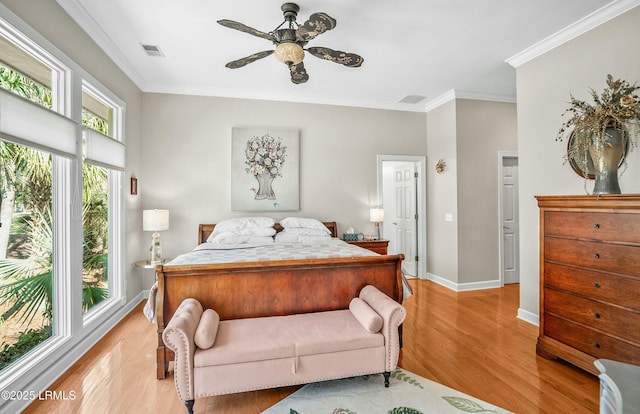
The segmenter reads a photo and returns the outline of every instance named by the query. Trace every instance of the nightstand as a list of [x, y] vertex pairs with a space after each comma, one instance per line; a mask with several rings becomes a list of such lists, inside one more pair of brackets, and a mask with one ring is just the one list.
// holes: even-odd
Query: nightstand
[[372, 251], [382, 255], [386, 255], [389, 241], [387, 240], [363, 240], [361, 241], [346, 241], [346, 243], [352, 244]]
[[[140, 260], [135, 262], [135, 266], [145, 269], [154, 269], [156, 268], [156, 264], [150, 264], [150, 260]], [[161, 264], [164, 264], [172, 260], [172, 258], [164, 258]]]

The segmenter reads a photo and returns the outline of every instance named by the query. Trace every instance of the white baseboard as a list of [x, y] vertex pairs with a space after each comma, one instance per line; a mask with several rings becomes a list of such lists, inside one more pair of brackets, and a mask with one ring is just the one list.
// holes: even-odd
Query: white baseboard
[[[35, 368], [26, 372], [10, 384], [6, 386], [6, 390], [29, 392], [33, 391], [36, 396], [45, 391], [76, 362], [139, 304], [143, 300], [148, 297], [141, 292], [130, 301], [111, 315], [90, 332], [77, 341], [71, 340], [61, 345], [47, 357], [48, 364], [40, 364]], [[31, 403], [32, 399], [24, 400], [0, 400], [0, 412], [12, 412], [17, 413], [21, 412]], [[76, 394], [77, 398], [81, 398], [80, 390], [73, 390]]]
[[488, 289], [497, 288], [501, 287], [500, 280], [494, 280], [478, 282], [459, 283], [453, 282], [447, 279], [443, 278], [431, 273], [427, 273], [428, 279], [448, 288], [458, 292], [465, 291]]
[[517, 317], [520, 319], [532, 324], [536, 326], [539, 326], [539, 315], [523, 309], [519, 307]]

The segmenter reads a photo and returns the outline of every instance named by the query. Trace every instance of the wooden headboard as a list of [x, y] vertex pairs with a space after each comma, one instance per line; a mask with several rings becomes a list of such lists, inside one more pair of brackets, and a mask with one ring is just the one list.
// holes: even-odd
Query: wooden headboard
[[[210, 234], [212, 233], [215, 227], [215, 224], [200, 224], [198, 234], [198, 244], [205, 243]], [[331, 233], [331, 237], [338, 237], [337, 226], [337, 222], [323, 222], [323, 223]], [[284, 230], [278, 222], [273, 226], [277, 232]]]

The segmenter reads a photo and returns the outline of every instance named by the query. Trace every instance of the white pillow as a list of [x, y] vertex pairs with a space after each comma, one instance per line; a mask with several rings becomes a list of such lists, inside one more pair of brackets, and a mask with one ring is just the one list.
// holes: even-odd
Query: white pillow
[[207, 243], [212, 243], [219, 234], [228, 233], [233, 233], [237, 235], [264, 236], [272, 236], [276, 233], [273, 227], [275, 223], [274, 219], [267, 217], [242, 217], [240, 218], [233, 218], [224, 220], [216, 224], [214, 230], [207, 239]]
[[309, 244], [326, 243], [332, 239], [329, 235], [316, 236], [302, 235], [283, 231], [276, 234], [275, 239], [275, 243], [294, 243]]
[[207, 243], [216, 244], [232, 245], [243, 244], [268, 244], [274, 242], [274, 238], [270, 236], [256, 236], [245, 234], [237, 234], [230, 232], [227, 232], [219, 234], [207, 241]]
[[244, 229], [249, 228], [265, 228], [272, 227], [275, 223], [274, 218], [264, 217], [242, 217], [240, 218], [233, 218], [224, 220], [216, 224], [214, 231], [219, 232], [227, 231], [238, 232]]
[[292, 217], [288, 217], [280, 221], [280, 225], [281, 224], [283, 228], [294, 227], [307, 228], [325, 230], [330, 233], [324, 224], [318, 220], [311, 218]]
[[262, 228], [248, 228], [241, 231], [240, 234], [245, 235], [265, 237], [272, 237], [276, 234], [276, 230], [272, 227], [268, 227], [264, 228], [260, 227]]
[[299, 235], [314, 236], [326, 236], [330, 235], [330, 231], [326, 228], [322, 229], [309, 228], [297, 227], [288, 227], [284, 228], [283, 232], [293, 234]]

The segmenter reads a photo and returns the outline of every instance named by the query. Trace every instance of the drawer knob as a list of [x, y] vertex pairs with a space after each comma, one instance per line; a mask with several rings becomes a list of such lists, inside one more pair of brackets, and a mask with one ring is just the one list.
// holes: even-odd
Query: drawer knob
[[594, 229], [599, 229], [600, 228], [600, 224], [596, 224], [598, 223], [594, 224]]
[[594, 256], [595, 259], [599, 259], [600, 257], [599, 253], [595, 253]]
[[598, 313], [595, 313], [594, 315], [596, 319], [600, 319], [601, 317], [602, 316]]
[[600, 283], [596, 282], [594, 285], [595, 288], [599, 288], [601, 287]]
[[602, 346], [600, 344], [596, 342], [594, 345], [596, 349], [597, 347], [598, 349]]

